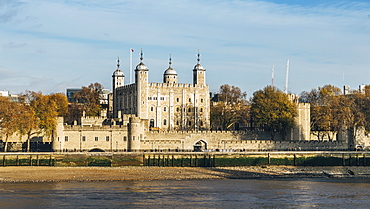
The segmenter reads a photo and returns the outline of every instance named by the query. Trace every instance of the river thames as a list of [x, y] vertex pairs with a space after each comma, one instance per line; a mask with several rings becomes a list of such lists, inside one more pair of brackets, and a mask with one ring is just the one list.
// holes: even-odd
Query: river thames
[[232, 179], [210, 180], [167, 180], [145, 181], [116, 181], [94, 182], [69, 182], [47, 183], [1, 183], [0, 196], [0, 208], [7, 208], [366, 208], [370, 207], [370, 179], [358, 178], [333, 179], [327, 178], [293, 179]]

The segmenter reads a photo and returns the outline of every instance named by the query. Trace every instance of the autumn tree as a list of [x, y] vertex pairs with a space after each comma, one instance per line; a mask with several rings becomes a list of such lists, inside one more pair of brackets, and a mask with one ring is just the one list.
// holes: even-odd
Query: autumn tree
[[53, 93], [55, 94], [50, 94], [50, 100], [54, 101], [56, 105], [57, 116], [58, 115], [60, 117], [65, 117], [68, 113], [68, 100], [66, 96], [64, 94], [60, 93]]
[[19, 104], [17, 103], [12, 102], [6, 97], [0, 97], [0, 107], [1, 105], [0, 112], [0, 128], [1, 132], [5, 135], [5, 140], [4, 144], [5, 144], [4, 148], [4, 152], [7, 152], [8, 148], [8, 142], [9, 136], [13, 135], [17, 130], [17, 125], [19, 121]]
[[41, 132], [39, 128], [40, 120], [40, 119], [36, 117], [33, 108], [26, 104], [24, 104], [20, 105], [20, 106], [18, 118], [19, 119], [17, 125], [17, 132], [19, 133], [20, 137], [25, 136], [28, 138], [26, 139], [27, 145], [27, 150], [29, 153], [30, 149], [30, 143], [32, 135], [41, 134]]
[[[329, 140], [333, 140], [334, 136], [339, 132], [366, 125], [366, 113], [364, 112], [367, 108], [366, 101], [366, 95], [360, 92], [354, 92], [348, 95], [342, 95], [340, 88], [330, 85], [325, 85], [325, 86], [314, 89], [309, 92], [301, 92], [301, 101], [310, 103], [311, 107], [311, 130], [316, 131], [312, 133], [317, 134], [318, 140], [323, 140], [323, 136], [327, 136]], [[357, 132], [353, 132], [354, 135]]]
[[23, 135], [27, 135], [27, 151], [30, 151], [30, 141], [33, 135], [41, 134], [46, 137], [52, 137], [57, 124], [57, 116], [65, 116], [67, 113], [67, 100], [66, 96], [62, 94], [58, 94], [44, 95], [40, 92], [27, 91], [22, 97], [22, 106], [19, 117], [21, 120], [18, 125], [18, 130], [21, 136]]
[[365, 92], [360, 92], [356, 94], [355, 101], [356, 104], [359, 109], [358, 111], [361, 113], [357, 114], [363, 117], [363, 123], [359, 125], [363, 125], [363, 126], [368, 134], [370, 131], [370, 85], [366, 85], [364, 91]]
[[272, 139], [274, 139], [277, 134], [281, 134], [286, 135], [288, 130], [294, 127], [295, 123], [295, 118], [297, 114], [297, 108], [295, 104], [289, 99], [288, 95], [279, 90], [275, 87], [271, 86], [266, 86], [263, 90], [255, 91], [251, 100], [251, 108], [250, 112], [252, 121], [254, 126], [261, 127], [266, 131], [270, 133]]
[[7, 151], [8, 147], [7, 141], [10, 136], [16, 133], [22, 138], [22, 136], [27, 136], [27, 151], [30, 151], [30, 141], [33, 136], [37, 135], [41, 135], [45, 137], [52, 137], [57, 124], [57, 116], [63, 116], [67, 114], [68, 106], [67, 97], [62, 94], [58, 94], [44, 95], [40, 92], [27, 91], [27, 92], [19, 97], [19, 102], [11, 102], [7, 97], [0, 97], [0, 104], [2, 108], [0, 108], [0, 127], [5, 136], [5, 147], [4, 151]]
[[[85, 112], [86, 116], [98, 116], [100, 112], [101, 108], [100, 101], [100, 95], [102, 92], [103, 86], [99, 83], [92, 83], [87, 87], [83, 86], [81, 91], [77, 93], [74, 94], [74, 98], [76, 102], [79, 105], [70, 106], [76, 109], [71, 112], [80, 113], [82, 109], [82, 111]], [[77, 116], [81, 118], [82, 115]]]
[[246, 99], [246, 93], [241, 91], [241, 89], [237, 87], [225, 84], [220, 87], [217, 97], [212, 103], [211, 108], [211, 128], [217, 130], [225, 130], [238, 129], [237, 124], [246, 124], [249, 109], [249, 105]]

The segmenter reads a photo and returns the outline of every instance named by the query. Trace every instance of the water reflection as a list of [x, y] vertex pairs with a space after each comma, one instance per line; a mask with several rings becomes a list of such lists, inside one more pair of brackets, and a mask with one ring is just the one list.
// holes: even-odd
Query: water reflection
[[209, 180], [133, 181], [109, 182], [72, 182], [50, 183], [2, 183], [0, 190], [0, 208], [146, 208], [150, 207], [161, 208], [276, 208], [342, 208], [367, 207], [370, 202], [369, 196], [370, 180], [366, 179], [283, 179], [277, 180], [273, 179], [243, 180]]

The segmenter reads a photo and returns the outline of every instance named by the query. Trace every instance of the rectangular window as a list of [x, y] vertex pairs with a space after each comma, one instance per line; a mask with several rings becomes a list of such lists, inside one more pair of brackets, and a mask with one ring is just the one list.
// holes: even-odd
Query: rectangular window
[[164, 100], [164, 97], [160, 97], [160, 100]]
[[86, 136], [82, 136], [82, 141], [86, 141]]
[[107, 137], [106, 135], [106, 141], [109, 141], [110, 140], [108, 135]]
[[68, 141], [68, 136], [65, 136], [65, 141]]
[[95, 137], [95, 141], [98, 141], [100, 139], [97, 137]]
[[127, 137], [125, 135], [123, 138], [123, 141], [127, 141]]

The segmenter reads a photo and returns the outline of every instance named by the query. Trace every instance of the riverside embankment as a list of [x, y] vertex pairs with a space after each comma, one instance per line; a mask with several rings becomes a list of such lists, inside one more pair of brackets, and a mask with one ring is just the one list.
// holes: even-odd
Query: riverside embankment
[[258, 166], [236, 167], [194, 168], [196, 167], [155, 167], [137, 166], [115, 167], [61, 167], [31, 166], [13, 166], [9, 167], [0, 167], [0, 182], [60, 182], [83, 181], [126, 181], [139, 180], [143, 181], [148, 180], [175, 180], [198, 179], [246, 179], [269, 178], [366, 178], [370, 177], [370, 167], [325, 167], [314, 167], [308, 166], [304, 167], [296, 166]]
[[195, 179], [240, 179], [263, 178], [370, 178], [370, 152], [263, 152], [239, 153], [235, 152], [225, 153], [216, 152], [200, 153], [174, 153], [4, 153], [0, 154], [0, 182], [50, 182], [73, 181], [118, 181], [141, 180], [172, 180]]
[[80, 166], [100, 166], [109, 167], [132, 166], [149, 166], [172, 167], [217, 167], [274, 165], [287, 166], [370, 166], [370, 152], [331, 152], [320, 151], [314, 152], [290, 151], [288, 152], [140, 152], [101, 152], [97, 153], [91, 152], [79, 152], [73, 153], [69, 152], [31, 153], [0, 153], [0, 166], [52, 166], [61, 167], [66, 166], [71, 167]]

